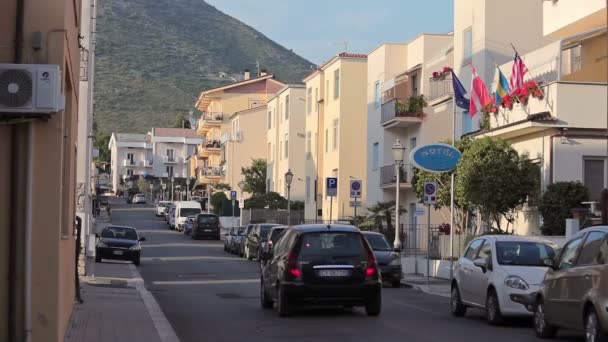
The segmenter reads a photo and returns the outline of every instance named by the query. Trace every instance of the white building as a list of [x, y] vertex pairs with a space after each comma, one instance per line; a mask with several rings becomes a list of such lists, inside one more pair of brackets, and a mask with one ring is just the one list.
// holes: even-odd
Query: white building
[[153, 128], [150, 136], [152, 149], [150, 162], [152, 169], [152, 175], [156, 177], [181, 178], [188, 178], [188, 169], [187, 158], [196, 152], [196, 146], [202, 143], [203, 139], [197, 135], [195, 130], [191, 129], [173, 128]]
[[112, 189], [116, 192], [123, 189], [122, 184], [127, 184], [136, 178], [134, 176], [153, 174], [152, 164], [153, 159], [151, 138], [151, 134], [112, 133], [109, 143], [109, 147], [111, 155], [111, 177]]

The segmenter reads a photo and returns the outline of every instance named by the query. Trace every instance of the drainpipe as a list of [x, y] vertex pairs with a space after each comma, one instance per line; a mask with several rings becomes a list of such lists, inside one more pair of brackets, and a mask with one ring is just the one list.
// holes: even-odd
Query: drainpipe
[[27, 173], [25, 181], [25, 187], [26, 191], [25, 196], [25, 216], [24, 257], [24, 322], [25, 342], [31, 342], [32, 338], [31, 310], [32, 276], [32, 220], [33, 212], [32, 208], [33, 190], [33, 157], [34, 153], [33, 148], [33, 123], [27, 123], [26, 144], [27, 153], [24, 157]]

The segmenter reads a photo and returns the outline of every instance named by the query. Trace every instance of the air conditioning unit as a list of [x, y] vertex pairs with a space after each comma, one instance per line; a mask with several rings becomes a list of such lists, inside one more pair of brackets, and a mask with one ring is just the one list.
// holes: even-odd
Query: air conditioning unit
[[51, 113], [64, 110], [65, 104], [65, 99], [61, 92], [61, 75], [59, 65], [4, 64], [0, 64], [0, 113]]

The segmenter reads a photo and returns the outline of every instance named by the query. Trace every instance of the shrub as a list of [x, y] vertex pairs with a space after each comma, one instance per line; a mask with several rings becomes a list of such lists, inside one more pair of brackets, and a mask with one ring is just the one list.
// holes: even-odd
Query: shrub
[[539, 205], [539, 211], [543, 218], [543, 223], [541, 230], [544, 235], [565, 235], [565, 220], [571, 217], [571, 208], [581, 207], [581, 202], [588, 201], [589, 197], [588, 189], [584, 185], [579, 182], [557, 182], [548, 186], [541, 198]]

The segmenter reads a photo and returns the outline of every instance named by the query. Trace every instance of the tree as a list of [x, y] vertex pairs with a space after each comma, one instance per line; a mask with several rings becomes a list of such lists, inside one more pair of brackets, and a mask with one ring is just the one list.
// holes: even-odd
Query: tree
[[[383, 202], [379, 202], [373, 206], [368, 208], [371, 214], [370, 214], [369, 218], [374, 221], [376, 227], [378, 227], [381, 233], [385, 235], [388, 241], [393, 241], [395, 236], [395, 230], [392, 223], [395, 216], [396, 205], [396, 201], [387, 201]], [[403, 208], [401, 206], [399, 211], [400, 215], [407, 211]], [[385, 230], [382, 223], [384, 220], [386, 223], [386, 228]]]
[[175, 119], [173, 127], [176, 128], [184, 128], [191, 129], [191, 126], [189, 120], [182, 114], [178, 114]]
[[140, 193], [146, 193], [149, 189], [149, 182], [144, 179], [145, 178], [140, 178], [137, 183], [137, 187]]
[[213, 208], [213, 212], [217, 215], [221, 214], [222, 207], [225, 200], [228, 200], [227, 196], [222, 192], [215, 192], [211, 197], [210, 201]]
[[242, 167], [241, 172], [244, 177], [244, 181], [245, 185], [243, 191], [247, 192], [253, 195], [258, 195], [266, 193], [266, 185], [267, 167], [267, 163], [265, 159], [252, 159], [252, 163], [250, 167]]
[[[441, 173], [434, 173], [415, 168], [413, 171], [412, 184], [415, 192], [418, 198], [422, 199], [424, 194], [424, 183], [433, 181], [438, 184], [437, 195], [437, 200], [434, 208], [438, 209], [451, 206], [451, 174], [457, 171]], [[454, 197], [455, 214], [454, 223], [457, 230], [464, 231], [467, 217], [470, 208], [470, 204], [466, 199], [455, 192]], [[471, 145], [472, 139], [464, 139], [455, 142], [454, 146], [463, 152]], [[455, 177], [455, 184], [458, 184], [459, 179]], [[451, 145], [451, 140], [444, 142]]]
[[108, 133], [99, 132], [94, 135], [94, 144], [95, 148], [99, 150], [99, 157], [95, 161], [110, 162], [111, 155], [108, 145], [111, 137]]
[[[509, 226], [514, 220], [515, 209], [526, 202], [528, 196], [534, 194], [538, 185], [537, 176], [539, 172], [538, 167], [531, 162], [525, 154], [521, 156], [504, 140], [497, 140], [487, 137], [473, 140], [463, 153], [462, 158], [458, 165], [455, 189], [456, 197], [462, 200], [467, 205], [478, 207], [481, 211], [483, 218], [492, 225], [499, 232], [508, 232]], [[502, 225], [504, 219], [507, 223], [504, 231]]]
[[245, 208], [262, 209], [267, 207], [270, 209], [287, 209], [287, 199], [275, 192], [270, 192], [265, 194], [256, 194], [251, 197], [245, 201]]
[[565, 220], [572, 217], [571, 213], [571, 209], [580, 207], [581, 203], [589, 200], [589, 192], [587, 188], [579, 182], [557, 182], [549, 185], [540, 200], [539, 207], [539, 211], [543, 218], [543, 223], [541, 230], [544, 235], [565, 235]]

